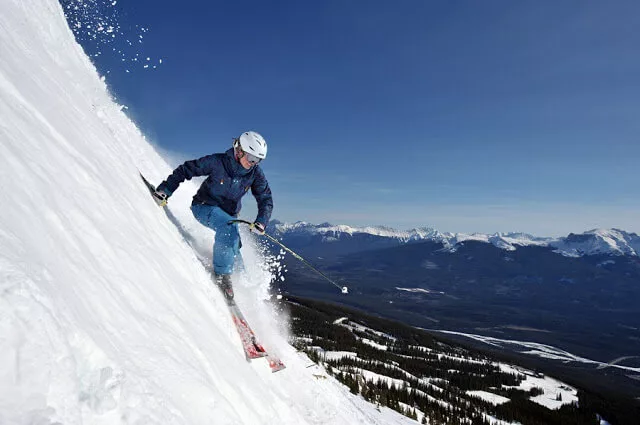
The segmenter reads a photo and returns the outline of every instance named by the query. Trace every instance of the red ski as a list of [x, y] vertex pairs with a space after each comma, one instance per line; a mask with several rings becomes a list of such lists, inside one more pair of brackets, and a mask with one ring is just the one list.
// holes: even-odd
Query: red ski
[[241, 312], [238, 308], [236, 304], [231, 304], [229, 307], [232, 317], [232, 319], [240, 337], [247, 360], [250, 360], [267, 356], [267, 352], [261, 344], [257, 342], [256, 338], [254, 333], [244, 318]]
[[282, 361], [277, 357], [267, 352], [263, 346], [258, 342], [254, 333], [248, 324], [242, 313], [233, 300], [228, 305], [232, 318], [241, 340], [247, 361], [258, 358], [266, 357], [270, 368], [272, 372], [280, 371], [286, 367]]

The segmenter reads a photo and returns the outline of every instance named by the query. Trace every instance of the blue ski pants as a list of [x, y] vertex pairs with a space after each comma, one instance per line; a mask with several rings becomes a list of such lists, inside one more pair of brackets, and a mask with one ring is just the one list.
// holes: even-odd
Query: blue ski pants
[[231, 274], [233, 271], [236, 257], [240, 257], [240, 237], [237, 223], [228, 224], [229, 221], [237, 218], [230, 215], [218, 207], [205, 204], [192, 204], [191, 210], [197, 221], [215, 231], [215, 236], [213, 250], [213, 266], [215, 274]]

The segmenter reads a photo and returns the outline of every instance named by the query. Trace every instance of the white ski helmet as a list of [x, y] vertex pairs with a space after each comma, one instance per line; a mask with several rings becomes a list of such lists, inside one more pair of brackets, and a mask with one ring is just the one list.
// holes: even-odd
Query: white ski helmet
[[262, 160], [266, 159], [267, 151], [267, 144], [265, 140], [261, 135], [256, 132], [252, 131], [248, 131], [241, 134], [234, 144], [234, 147], [238, 148], [239, 147], [245, 152], [254, 156]]

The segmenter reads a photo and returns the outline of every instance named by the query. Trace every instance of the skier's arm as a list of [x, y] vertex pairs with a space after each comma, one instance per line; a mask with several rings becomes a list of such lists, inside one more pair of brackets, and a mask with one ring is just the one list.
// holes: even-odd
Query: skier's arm
[[169, 198], [172, 194], [184, 180], [189, 180], [194, 177], [198, 176], [209, 175], [216, 162], [213, 155], [209, 155], [198, 159], [187, 161], [174, 170], [170, 176], [157, 187], [157, 191], [165, 193]]
[[258, 167], [254, 181], [251, 187], [251, 191], [257, 202], [258, 208], [258, 213], [255, 222], [261, 224], [265, 228], [270, 219], [273, 208], [273, 202], [271, 190], [264, 174], [260, 168]]

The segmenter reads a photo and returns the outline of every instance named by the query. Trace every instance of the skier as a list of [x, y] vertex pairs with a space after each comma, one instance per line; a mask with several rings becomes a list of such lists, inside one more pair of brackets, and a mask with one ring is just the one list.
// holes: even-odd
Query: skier
[[213, 264], [215, 280], [230, 303], [234, 296], [231, 279], [231, 274], [241, 246], [237, 223], [228, 224], [230, 220], [237, 218], [241, 208], [241, 199], [250, 189], [257, 202], [258, 208], [257, 216], [250, 228], [252, 232], [263, 235], [273, 209], [272, 194], [265, 175], [258, 164], [267, 157], [267, 145], [265, 139], [257, 132], [249, 131], [241, 134], [238, 138], [234, 139], [233, 146], [224, 153], [212, 154], [195, 160], [187, 161], [175, 169], [156, 189], [154, 196], [159, 205], [164, 206], [172, 194], [185, 179], [189, 180], [197, 176], [208, 176], [192, 199], [191, 210], [194, 216], [201, 224], [214, 230], [215, 236], [213, 251]]

